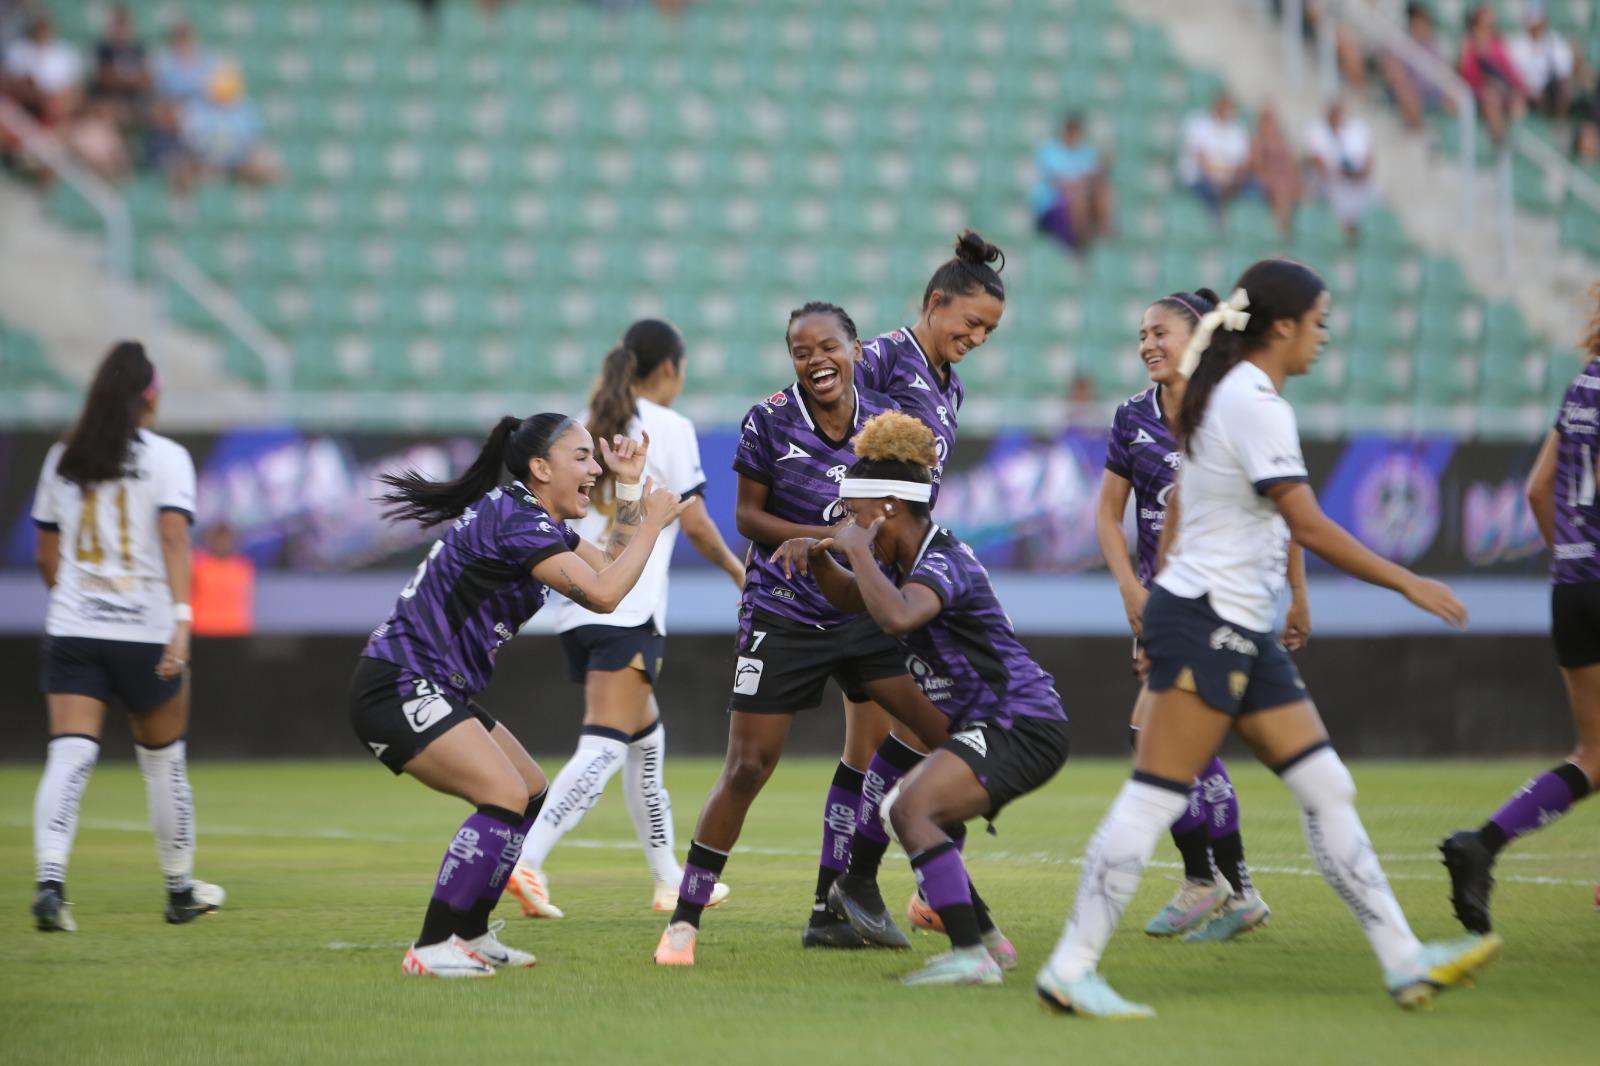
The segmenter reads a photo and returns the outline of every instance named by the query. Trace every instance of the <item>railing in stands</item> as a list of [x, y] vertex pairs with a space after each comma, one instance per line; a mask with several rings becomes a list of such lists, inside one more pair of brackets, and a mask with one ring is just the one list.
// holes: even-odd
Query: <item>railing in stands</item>
[[155, 250], [155, 260], [167, 277], [182, 289], [262, 361], [269, 392], [284, 405], [280, 413], [287, 414], [287, 402], [292, 385], [293, 354], [287, 344], [268, 329], [229, 291], [208, 277], [175, 246], [163, 242]]

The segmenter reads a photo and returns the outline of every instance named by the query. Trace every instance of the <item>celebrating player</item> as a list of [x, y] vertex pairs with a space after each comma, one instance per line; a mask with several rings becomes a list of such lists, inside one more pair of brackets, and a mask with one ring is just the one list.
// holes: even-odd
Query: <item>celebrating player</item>
[[166, 921], [183, 924], [221, 905], [223, 890], [193, 878], [195, 839], [194, 805], [186, 769], [190, 644], [190, 532], [195, 504], [195, 471], [189, 454], [178, 443], [150, 431], [159, 406], [160, 380], [141, 343], [125, 340], [113, 346], [97, 370], [79, 417], [67, 436], [46, 455], [31, 513], [37, 532], [37, 565], [50, 594], [43, 646], [43, 685], [50, 719], [47, 759], [33, 807], [38, 886], [31, 912], [40, 931], [75, 931], [65, 891], [65, 877], [83, 793], [97, 759], [105, 712], [114, 698], [127, 710], [167, 893]]
[[[1600, 779], [1600, 550], [1600, 507], [1596, 503], [1596, 421], [1600, 406], [1600, 309], [1597, 305], [1583, 346], [1591, 360], [1567, 388], [1560, 414], [1537, 457], [1528, 482], [1527, 497], [1545, 543], [1551, 552], [1552, 632], [1557, 662], [1567, 689], [1578, 741], [1565, 762], [1525, 783], [1480, 829], [1459, 831], [1442, 842], [1441, 849], [1451, 879], [1454, 914], [1469, 931], [1482, 934], [1491, 931], [1490, 899], [1493, 866], [1500, 851], [1509, 843], [1548, 824], [1591, 793]], [[1600, 886], [1596, 889], [1596, 905], [1600, 908]], [[1591, 292], [1600, 301], [1599, 284]]]
[[525, 419], [500, 418], [474, 463], [455, 481], [431, 482], [415, 471], [383, 476], [388, 517], [451, 526], [429, 551], [385, 622], [372, 633], [351, 682], [349, 711], [356, 736], [395, 774], [407, 773], [428, 787], [464, 799], [475, 807], [447, 847], [419, 936], [403, 959], [403, 973], [447, 977], [489, 977], [497, 966], [532, 967], [534, 956], [501, 944], [488, 920], [546, 794], [546, 776], [510, 731], [490, 717], [472, 698], [488, 684], [496, 654], [543, 605], [548, 587], [600, 613], [613, 612], [641, 577], [657, 539], [680, 511], [675, 493], [641, 483], [649, 445], [619, 436], [598, 446], [615, 483], [616, 511], [605, 551], [583, 540], [563, 523], [588, 515], [591, 491], [601, 473], [590, 434], [579, 422], [548, 412]]
[[1232, 728], [1285, 782], [1301, 806], [1308, 845], [1323, 875], [1356, 917], [1379, 959], [1389, 993], [1404, 1008], [1428, 1005], [1437, 990], [1463, 984], [1498, 951], [1498, 939], [1472, 936], [1452, 943], [1424, 945], [1412, 934], [1354, 807], [1355, 783], [1337, 754], [1286, 650], [1269, 630], [1285, 577], [1290, 537], [1355, 577], [1392, 589], [1453, 625], [1465, 625], [1466, 612], [1448, 588], [1375, 555], [1322, 513], [1308, 484], [1293, 409], [1279, 394], [1287, 377], [1307, 373], [1325, 341], [1329, 296], [1320, 276], [1299, 263], [1270, 258], [1248, 268], [1229, 301], [1203, 316], [1179, 369], [1188, 380], [1176, 427], [1186, 455], [1176, 498], [1175, 537], [1141, 619], [1153, 702], [1135, 754], [1135, 770], [1089, 843], [1072, 916], [1036, 987], [1041, 1001], [1054, 1008], [1099, 1017], [1148, 1017], [1152, 1009], [1121, 999], [1095, 968], [1155, 849], [1157, 838], [1187, 809], [1189, 788]]
[[[621, 770], [625, 801], [654, 882], [653, 909], [663, 912], [672, 909], [682, 872], [676, 861], [670, 797], [664, 783], [665, 732], [653, 688], [662, 667], [669, 567], [677, 530], [670, 527], [658, 540], [639, 582], [614, 611], [604, 616], [568, 599], [557, 603], [557, 624], [573, 681], [585, 685], [585, 714], [578, 749], [551, 784], [551, 798], [529, 831], [507, 887], [528, 917], [559, 918], [563, 913], [551, 901], [542, 867], [551, 849], [595, 806], [610, 779]], [[685, 350], [682, 336], [669, 322], [643, 319], [629, 327], [620, 347], [608, 354], [590, 399], [588, 429], [596, 440], [647, 435], [652, 441], [645, 475], [687, 500], [679, 521], [697, 551], [742, 586], [745, 568], [724, 542], [701, 499], [705, 482], [694, 424], [669, 408], [683, 388]], [[596, 483], [589, 513], [577, 526], [580, 537], [602, 544], [615, 513], [612, 471], [605, 471]], [[717, 885], [713, 906], [727, 895], [727, 886]]]
[[[977, 816], [993, 820], [1007, 803], [1042, 786], [1068, 758], [1067, 719], [1052, 680], [1025, 651], [993, 592], [988, 575], [969, 548], [932, 522], [928, 512], [937, 453], [933, 431], [910, 415], [890, 411], [869, 421], [854, 442], [858, 458], [839, 488], [848, 521], [828, 538], [789, 541], [774, 556], [803, 575], [809, 571], [836, 609], [867, 613], [883, 631], [901, 641], [923, 693], [950, 719], [951, 739], [916, 767], [898, 786], [898, 797], [884, 802], [896, 834], [908, 853], [918, 886], [953, 946], [903, 981], [908, 984], [997, 984], [1016, 963], [1015, 950], [993, 922], [973, 888], [951, 829]], [[829, 550], [845, 555], [848, 571], [832, 560]], [[879, 570], [879, 559], [894, 569], [898, 581]]]
[[[733, 465], [739, 476], [737, 516], [739, 532], [752, 541], [753, 550], [742, 599], [726, 763], [700, 814], [675, 909], [654, 956], [659, 965], [692, 965], [699, 924], [749, 809], [777, 763], [795, 713], [818, 707], [830, 676], [847, 692], [860, 692], [889, 709], [926, 744], [943, 743], [946, 722], [912, 682], [900, 647], [868, 618], [846, 616], [831, 606], [811, 578], [792, 575], [768, 557], [787, 539], [824, 536], [842, 513], [837, 487], [853, 459], [848, 442], [866, 422], [890, 405], [888, 397], [857, 387], [853, 378], [861, 348], [853, 321], [840, 307], [810, 302], [792, 313], [785, 336], [797, 382], [749, 409]], [[802, 942], [812, 946], [825, 934], [835, 946], [862, 946], [862, 938], [842, 922], [816, 932], [809, 926]]]
[[[1005, 289], [999, 273], [1005, 263], [1002, 251], [968, 229], [955, 241], [955, 255], [939, 266], [925, 287], [917, 323], [864, 342], [857, 372], [863, 388], [889, 395], [895, 406], [921, 419], [934, 434], [936, 450], [930, 508], [936, 499], [944, 465], [955, 443], [958, 415], [965, 391], [955, 368], [969, 352], [985, 343], [998, 327], [1005, 309]], [[923, 756], [913, 737], [903, 729], [892, 736], [890, 716], [856, 692], [846, 692], [846, 746], [825, 802], [822, 854], [813, 909], [805, 936], [807, 943], [855, 945], [857, 941], [840, 927], [849, 922], [872, 943], [889, 947], [909, 947], [909, 943], [890, 917], [875, 880], [888, 840], [877, 812], [882, 799]], [[914, 894], [907, 909], [914, 924], [938, 929], [938, 917]]]
[[[1139, 333], [1139, 354], [1153, 385], [1118, 406], [1113, 421], [1095, 521], [1100, 550], [1119, 589], [1134, 638], [1134, 670], [1143, 682], [1146, 664], [1139, 641], [1142, 613], [1157, 566], [1157, 553], [1182, 452], [1170, 428], [1180, 407], [1186, 382], [1176, 368], [1201, 316], [1216, 307], [1218, 297], [1209, 288], [1163, 296], [1144, 311]], [[1191, 940], [1224, 940], [1264, 924], [1271, 914], [1249, 879], [1239, 828], [1239, 808], [1232, 782], [1220, 758], [1213, 758], [1190, 790], [1188, 808], [1170, 830], [1184, 862], [1185, 880], [1168, 904], [1145, 925], [1152, 936], [1184, 935]], [[1285, 643], [1292, 650], [1298, 647], [1310, 623], [1305, 601], [1302, 555], [1297, 545], [1291, 551], [1289, 578], [1294, 597]], [[1138, 536], [1137, 571], [1130, 564], [1123, 519], [1130, 493], [1134, 496]], [[1148, 716], [1151, 694], [1142, 685], [1132, 713], [1133, 738]], [[1213, 860], [1225, 879], [1215, 877]]]

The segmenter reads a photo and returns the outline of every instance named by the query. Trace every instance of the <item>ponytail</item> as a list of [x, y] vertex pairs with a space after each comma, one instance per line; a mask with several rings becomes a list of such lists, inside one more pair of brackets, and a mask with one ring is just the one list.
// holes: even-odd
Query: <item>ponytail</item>
[[[607, 354], [590, 395], [587, 427], [594, 438], [609, 443], [618, 435], [625, 435], [637, 414], [637, 404], [634, 390], [637, 383], [653, 374], [662, 363], [681, 366], [685, 353], [683, 337], [672, 323], [657, 319], [642, 319], [630, 325], [620, 345]], [[598, 450], [595, 456], [603, 471], [591, 496], [603, 507], [607, 505], [614, 477]]]
[[450, 481], [431, 482], [415, 469], [378, 476], [378, 480], [394, 490], [376, 498], [386, 505], [383, 516], [396, 521], [417, 521], [425, 527], [455, 519], [501, 482], [503, 471], [520, 481], [528, 478], [531, 459], [547, 457], [551, 446], [575, 421], [567, 416], [555, 413], [543, 413], [524, 420], [504, 415], [491, 430], [477, 458], [460, 477]]
[[80, 416], [65, 437], [65, 448], [56, 468], [61, 477], [82, 487], [123, 477], [129, 467], [133, 442], [138, 438], [140, 423], [159, 390], [158, 376], [141, 343], [123, 340], [112, 347], [101, 363], [90, 386]]

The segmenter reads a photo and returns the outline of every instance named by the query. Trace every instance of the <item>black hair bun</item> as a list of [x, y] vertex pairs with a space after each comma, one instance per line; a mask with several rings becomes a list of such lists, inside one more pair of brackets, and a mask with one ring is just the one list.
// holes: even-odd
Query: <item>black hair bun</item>
[[1194, 289], [1193, 294], [1209, 302], [1214, 305], [1220, 304], [1221, 300], [1218, 294], [1212, 289], [1205, 287]]
[[974, 230], [968, 229], [960, 234], [955, 243], [955, 253], [957, 258], [970, 263], [981, 264], [999, 263], [995, 268], [997, 273], [1004, 268], [1004, 255], [1001, 249], [986, 240]]

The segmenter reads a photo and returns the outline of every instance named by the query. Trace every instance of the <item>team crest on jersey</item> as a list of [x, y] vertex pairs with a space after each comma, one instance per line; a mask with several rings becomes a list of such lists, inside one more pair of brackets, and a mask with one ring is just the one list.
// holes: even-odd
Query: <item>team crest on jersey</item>
[[1163, 459], [1164, 463], [1171, 469], [1176, 470], [1181, 466], [1182, 458], [1181, 452], [1175, 451], [1166, 453]]
[[890, 339], [898, 343], [904, 342], [905, 338], [905, 335], [903, 331], [897, 329], [890, 332], [888, 336]]
[[787, 405], [787, 396], [782, 390], [769, 396], [766, 402], [772, 406], [777, 407], [781, 407]]

